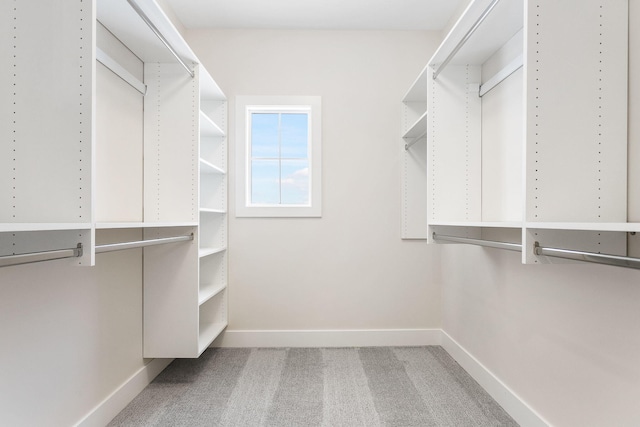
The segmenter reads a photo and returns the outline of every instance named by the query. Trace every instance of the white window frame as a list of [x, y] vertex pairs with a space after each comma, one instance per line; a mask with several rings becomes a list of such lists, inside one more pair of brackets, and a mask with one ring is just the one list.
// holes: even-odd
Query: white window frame
[[[322, 212], [321, 167], [321, 97], [317, 96], [237, 96], [235, 112], [235, 158], [236, 169], [235, 178], [236, 187], [235, 200], [235, 217], [321, 217]], [[310, 193], [310, 201], [308, 205], [252, 205], [250, 200], [251, 196], [250, 168], [250, 114], [256, 111], [291, 112], [300, 111], [309, 112], [309, 132], [310, 140], [309, 161], [310, 173], [309, 177]]]

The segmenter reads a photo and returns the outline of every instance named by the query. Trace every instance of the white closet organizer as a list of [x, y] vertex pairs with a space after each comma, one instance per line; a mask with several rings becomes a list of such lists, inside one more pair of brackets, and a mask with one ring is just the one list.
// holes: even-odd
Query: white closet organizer
[[[1, 200], [0, 219], [0, 265], [21, 262], [11, 259], [17, 254], [65, 249], [64, 253], [55, 252], [50, 258], [70, 256], [77, 265], [93, 265], [96, 253], [125, 249], [131, 246], [144, 246], [144, 357], [198, 357], [227, 325], [227, 218], [226, 135], [227, 110], [226, 97], [154, 0], [81, 0], [73, 2], [42, 2], [3, 2], [2, 10], [13, 25], [2, 25], [2, 55], [13, 59], [11, 67], [2, 67], [1, 77], [12, 84], [3, 86], [1, 115], [11, 122], [2, 127], [4, 141], [0, 163]], [[115, 88], [95, 88], [96, 74], [113, 71], [139, 93], [139, 103], [119, 104], [109, 91]], [[138, 228], [145, 239], [132, 245], [96, 246], [94, 236], [97, 229]], [[97, 48], [97, 38], [119, 40], [145, 64], [139, 76], [118, 63], [121, 58], [109, 50], [109, 42]], [[99, 114], [101, 122], [96, 123], [96, 106], [118, 112], [117, 121]], [[151, 241], [179, 236], [177, 243], [150, 246]], [[127, 116], [143, 116], [143, 128], [136, 128], [135, 121], [126, 122]], [[102, 126], [97, 139], [96, 126]]]
[[427, 121], [427, 87], [422, 74], [403, 98], [403, 131], [401, 149], [401, 183], [402, 187], [401, 192], [402, 213], [401, 218], [401, 238], [406, 239], [426, 239], [428, 232], [425, 220], [427, 210], [426, 181], [426, 169], [427, 153], [426, 149]]
[[405, 99], [405, 105], [420, 100], [418, 112], [427, 111], [427, 217], [429, 241], [451, 242], [459, 237], [477, 239], [479, 244], [490, 244], [494, 239], [516, 244], [505, 249], [522, 250], [524, 263], [558, 262], [533, 246], [536, 242], [545, 247], [618, 255], [627, 255], [627, 231], [636, 231], [639, 225], [627, 223], [627, 109], [628, 0], [573, 0], [558, 2], [535, 0], [475, 0], [467, 8], [428, 63]]

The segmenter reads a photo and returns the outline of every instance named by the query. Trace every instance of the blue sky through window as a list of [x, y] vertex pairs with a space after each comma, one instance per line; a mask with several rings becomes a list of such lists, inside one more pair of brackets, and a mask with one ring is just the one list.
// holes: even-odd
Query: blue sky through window
[[265, 205], [308, 205], [310, 201], [309, 160], [309, 115], [305, 112], [251, 112], [251, 203]]

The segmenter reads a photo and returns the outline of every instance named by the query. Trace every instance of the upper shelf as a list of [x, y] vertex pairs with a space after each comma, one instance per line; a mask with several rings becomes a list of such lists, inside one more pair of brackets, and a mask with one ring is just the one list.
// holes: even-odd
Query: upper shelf
[[[137, 56], [144, 62], [176, 62], [175, 58], [167, 48], [158, 38], [132, 7], [127, 0], [97, 0], [97, 20], [100, 22]], [[199, 62], [196, 56], [182, 37], [179, 32], [156, 2], [152, 0], [136, 0], [135, 2], [178, 53], [184, 61]]]
[[526, 222], [526, 228], [535, 229], [560, 230], [594, 231], [613, 232], [640, 232], [640, 223], [636, 222], [622, 223], [583, 223], [561, 222]]
[[76, 230], [87, 230], [92, 228], [92, 223], [0, 223], [0, 232], [17, 232], [40, 231]]
[[[524, 2], [520, 0], [474, 0], [466, 9], [430, 60], [428, 66], [437, 67], [445, 61], [453, 53], [450, 65], [482, 64], [522, 28], [524, 23]], [[459, 45], [461, 46], [457, 52], [454, 52]]]
[[200, 73], [200, 96], [202, 100], [226, 100], [226, 96], [209, 73], [203, 68], [201, 68]]
[[427, 112], [425, 112], [410, 128], [403, 136], [404, 139], [413, 138], [420, 138], [426, 135], [427, 127]]

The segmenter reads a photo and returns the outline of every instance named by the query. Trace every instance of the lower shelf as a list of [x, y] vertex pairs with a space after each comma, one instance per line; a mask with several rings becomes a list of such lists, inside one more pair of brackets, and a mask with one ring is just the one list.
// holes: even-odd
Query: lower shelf
[[227, 322], [223, 322], [221, 323], [213, 323], [201, 325], [199, 340], [199, 346], [198, 355], [202, 354], [209, 346], [220, 334], [227, 326]]

